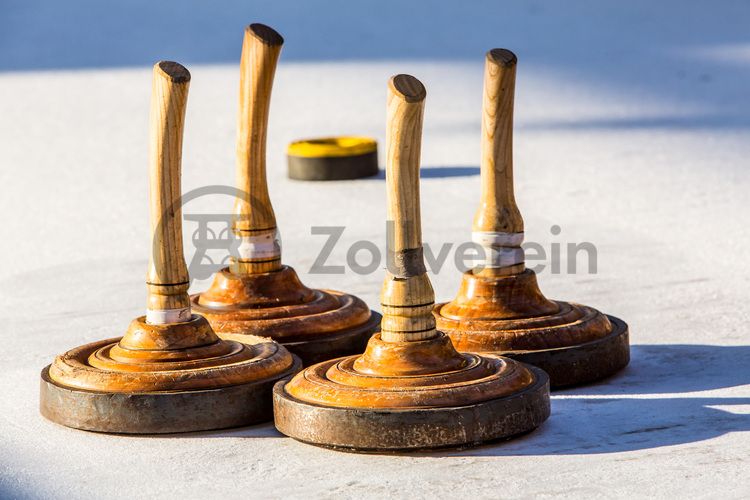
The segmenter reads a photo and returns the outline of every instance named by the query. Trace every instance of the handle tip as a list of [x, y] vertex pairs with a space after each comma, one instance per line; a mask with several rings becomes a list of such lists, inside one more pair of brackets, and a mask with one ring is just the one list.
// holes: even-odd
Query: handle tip
[[507, 67], [507, 68], [515, 66], [517, 63], [517, 58], [515, 54], [511, 51], [507, 49], [500, 48], [496, 48], [488, 51], [487, 56], [488, 61], [492, 62], [502, 67]]
[[191, 77], [190, 72], [183, 66], [177, 62], [169, 61], [161, 61], [156, 63], [154, 67], [155, 73], [159, 74], [174, 83], [182, 83], [189, 82]]
[[253, 23], [246, 27], [246, 32], [250, 34], [263, 43], [270, 46], [280, 46], [284, 43], [284, 39], [279, 33], [269, 26], [259, 23]]
[[416, 78], [410, 75], [404, 74], [400, 74], [392, 77], [389, 83], [390, 87], [395, 94], [407, 102], [414, 103], [423, 101], [426, 97], [426, 90], [423, 84]]

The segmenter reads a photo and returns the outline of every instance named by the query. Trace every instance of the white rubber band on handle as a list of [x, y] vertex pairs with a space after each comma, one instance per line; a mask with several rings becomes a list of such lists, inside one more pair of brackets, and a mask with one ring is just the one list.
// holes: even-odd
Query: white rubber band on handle
[[521, 243], [523, 242], [524, 236], [523, 232], [514, 233], [500, 232], [472, 232], [472, 241], [482, 246], [520, 247]]
[[281, 253], [281, 249], [278, 235], [278, 231], [276, 229], [266, 232], [250, 235], [243, 235], [239, 237], [240, 243], [237, 249], [237, 255], [240, 260], [247, 260], [270, 259], [280, 257]]
[[508, 267], [524, 263], [525, 259], [524, 252], [520, 246], [524, 238], [524, 233], [488, 232], [472, 232], [472, 241], [480, 245], [484, 251], [484, 259], [477, 264], [485, 268], [499, 268]]
[[184, 308], [159, 310], [147, 309], [146, 316], [146, 322], [149, 324], [170, 324], [190, 321], [192, 316], [190, 307]]

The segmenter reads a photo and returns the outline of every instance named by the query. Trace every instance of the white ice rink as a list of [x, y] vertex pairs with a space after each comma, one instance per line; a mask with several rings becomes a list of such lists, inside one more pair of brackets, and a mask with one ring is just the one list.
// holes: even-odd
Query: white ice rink
[[[78, 0], [55, 3], [0, 1], [0, 319], [0, 497], [111, 498], [523, 498], [555, 496], [610, 498], [747, 498], [750, 494], [750, 308], [750, 4], [743, 2], [458, 2], [429, 4], [425, 2], [171, 2], [99, 3]], [[399, 456], [347, 454], [311, 447], [279, 435], [270, 424], [236, 430], [164, 437], [119, 437], [75, 431], [47, 422], [38, 413], [38, 373], [58, 353], [86, 342], [121, 335], [132, 318], [144, 313], [148, 233], [147, 210], [147, 133], [151, 64], [160, 58], [181, 61], [192, 71], [183, 159], [183, 190], [233, 183], [239, 55], [243, 25], [258, 21], [276, 27], [286, 38], [272, 99], [268, 151], [269, 186], [282, 236], [284, 262], [296, 268], [307, 285], [347, 290], [377, 308], [383, 273], [324, 275], [308, 272], [325, 239], [311, 234], [311, 226], [346, 226], [329, 264], [344, 264], [349, 245], [364, 238], [384, 247], [385, 189], [383, 178], [322, 184], [286, 180], [285, 147], [291, 140], [334, 133], [377, 136], [383, 161], [386, 80], [394, 73], [411, 73], [423, 81], [428, 91], [422, 154], [422, 211], [424, 240], [432, 246], [467, 241], [479, 191], [480, 106], [484, 51], [506, 46], [518, 54], [515, 148], [516, 193], [530, 239], [551, 252], [554, 244], [593, 242], [597, 249], [597, 273], [589, 274], [583, 257], [576, 273], [540, 271], [539, 282], [547, 297], [582, 302], [624, 319], [631, 327], [632, 362], [624, 372], [602, 384], [554, 393], [551, 418], [536, 432], [508, 442], [468, 450]], [[438, 300], [450, 300], [460, 281], [450, 253], [447, 264], [431, 276]], [[230, 213], [232, 200], [221, 195], [191, 201], [184, 213]], [[186, 255], [193, 257], [192, 227], [185, 223]]]

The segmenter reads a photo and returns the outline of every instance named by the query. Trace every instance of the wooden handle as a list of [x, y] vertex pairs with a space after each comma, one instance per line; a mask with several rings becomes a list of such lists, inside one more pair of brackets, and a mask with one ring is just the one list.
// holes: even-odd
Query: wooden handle
[[478, 275], [502, 275], [520, 273], [525, 267], [522, 247], [524, 223], [514, 195], [513, 176], [513, 115], [515, 82], [517, 58], [511, 51], [504, 49], [493, 49], [486, 54], [483, 100], [481, 147], [481, 192], [480, 205], [473, 222], [472, 239], [484, 249], [484, 261], [472, 271]]
[[418, 341], [436, 336], [434, 317], [431, 312], [434, 302], [434, 293], [425, 269], [422, 251], [419, 180], [421, 140], [424, 106], [426, 90], [420, 81], [409, 75], [396, 75], [389, 82], [386, 140], [386, 167], [387, 211], [389, 224], [388, 239], [388, 269], [381, 294], [383, 317], [381, 324], [381, 338], [387, 342]]
[[483, 100], [481, 148], [481, 183], [482, 187], [480, 205], [475, 217], [473, 227], [473, 231], [516, 233], [521, 233], [524, 229], [522, 217], [515, 201], [513, 185], [513, 112], [516, 69], [517, 58], [511, 51], [504, 49], [493, 49], [486, 54]]
[[283, 43], [283, 37], [270, 27], [260, 24], [252, 24], [245, 29], [240, 68], [240, 85], [237, 151], [237, 187], [241, 193], [235, 203], [233, 228], [236, 235], [242, 239], [241, 252], [233, 262], [232, 271], [240, 273], [269, 271], [280, 267], [280, 248], [276, 235], [276, 220], [268, 191], [266, 173], [266, 137], [272, 86], [277, 63]]
[[149, 197], [151, 240], [151, 253], [147, 277], [148, 296], [147, 321], [156, 324], [179, 322], [191, 318], [188, 293], [189, 277], [183, 253], [181, 199], [181, 160], [184, 122], [190, 78], [190, 74], [186, 68], [175, 62], [161, 61], [153, 67], [153, 77], [150, 123], [149, 176]]
[[419, 175], [423, 116], [426, 91], [421, 82], [410, 75], [396, 75], [389, 82], [386, 140], [387, 145], [386, 160], [387, 210], [388, 220], [393, 222], [393, 233], [392, 250], [397, 253], [422, 247], [419, 190]]

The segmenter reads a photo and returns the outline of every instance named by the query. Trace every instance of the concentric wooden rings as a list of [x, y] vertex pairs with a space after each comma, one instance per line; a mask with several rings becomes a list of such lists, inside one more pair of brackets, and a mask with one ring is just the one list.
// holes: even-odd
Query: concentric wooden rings
[[216, 274], [213, 284], [207, 291], [191, 297], [193, 311], [206, 317], [216, 332], [223, 337], [229, 334], [270, 337], [284, 345], [307, 365], [326, 359], [362, 352], [370, 336], [379, 329], [381, 315], [370, 310], [364, 302], [355, 296], [336, 291], [311, 289], [302, 284], [293, 269], [283, 265], [279, 270], [264, 273], [244, 274], [233, 274], [227, 268]]
[[[432, 406], [419, 403], [420, 390], [405, 386], [399, 390], [395, 387], [390, 388], [393, 393], [406, 391], [413, 404], [407, 407], [383, 408], [366, 405], [348, 406], [325, 405], [298, 399], [287, 390], [291, 382], [281, 381], [273, 388], [275, 425], [283, 433], [305, 443], [351, 451], [391, 452], [477, 445], [484, 442], [506, 438], [533, 430], [548, 418], [550, 413], [548, 376], [538, 368], [516, 364], [529, 372], [530, 382], [522, 389], [507, 395], [492, 399], [488, 398], [451, 406]], [[487, 355], [484, 360], [499, 358]]]
[[629, 362], [628, 327], [621, 320], [605, 315], [593, 308], [573, 303], [547, 300], [540, 291], [533, 271], [527, 269], [521, 273], [504, 276], [483, 276], [468, 272], [464, 274], [459, 292], [453, 302], [436, 305], [434, 311], [437, 327], [448, 334], [459, 351], [493, 353], [514, 358], [542, 368], [549, 373], [552, 388], [586, 383], [604, 378], [624, 368]]
[[[261, 337], [244, 336], [241, 341], [220, 339], [214, 335], [205, 319], [195, 314], [189, 322], [166, 325], [149, 325], [143, 316], [134, 320], [124, 337], [99, 341], [75, 348], [59, 356], [42, 372], [41, 405], [43, 415], [59, 423], [88, 430], [129, 433], [171, 432], [220, 428], [235, 425], [247, 425], [271, 418], [271, 407], [265, 398], [270, 397], [270, 388], [277, 381], [298, 371], [301, 365], [283, 346]], [[193, 339], [194, 345], [186, 347], [179, 344], [152, 349], [151, 339], [161, 341], [171, 339]], [[239, 397], [253, 408], [243, 408], [235, 401]], [[216, 416], [224, 413], [223, 404], [227, 404], [226, 415]], [[184, 415], [188, 407], [191, 415]]]

